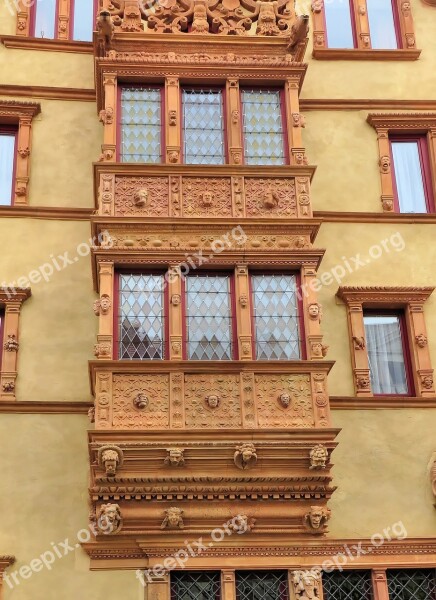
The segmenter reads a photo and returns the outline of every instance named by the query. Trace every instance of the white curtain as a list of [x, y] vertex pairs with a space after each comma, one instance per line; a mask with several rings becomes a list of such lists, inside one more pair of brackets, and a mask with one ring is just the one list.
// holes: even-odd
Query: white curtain
[[13, 171], [14, 163], [15, 135], [0, 134], [0, 205], [11, 205]]
[[408, 390], [400, 325], [399, 316], [381, 316], [376, 315], [364, 317], [366, 339], [371, 378], [372, 390], [374, 394], [407, 394]]
[[419, 152], [418, 143], [414, 141], [406, 142], [392, 142], [392, 150], [395, 172], [395, 177], [401, 213], [423, 213], [427, 212], [426, 202], [423, 177]]

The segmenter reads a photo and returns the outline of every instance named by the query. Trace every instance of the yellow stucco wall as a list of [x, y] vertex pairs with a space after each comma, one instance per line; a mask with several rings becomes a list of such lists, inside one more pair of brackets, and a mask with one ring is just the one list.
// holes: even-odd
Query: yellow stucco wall
[[[41, 268], [47, 275], [48, 282], [41, 277], [41, 281], [30, 284], [33, 296], [23, 304], [20, 322], [20, 345], [17, 387], [17, 400], [31, 400], [82, 401], [90, 398], [87, 370], [87, 361], [91, 358], [97, 330], [97, 321], [92, 310], [92, 303], [96, 296], [93, 292], [90, 257], [79, 255], [85, 253], [89, 244], [90, 232], [89, 223], [48, 220], [19, 219], [0, 219], [0, 238], [3, 249], [7, 249], [7, 253], [2, 252], [0, 259], [1, 285], [15, 281], [22, 277], [29, 277], [30, 272]], [[73, 263], [58, 271], [52, 259], [62, 268], [64, 262], [56, 257], [66, 252]]]

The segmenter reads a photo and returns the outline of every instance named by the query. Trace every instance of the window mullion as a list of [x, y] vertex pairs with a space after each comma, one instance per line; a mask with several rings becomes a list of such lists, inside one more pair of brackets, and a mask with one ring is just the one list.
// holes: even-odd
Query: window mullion
[[73, 6], [74, 0], [57, 0], [57, 19], [55, 25], [55, 36], [59, 39], [70, 39], [71, 21], [71, 13]]
[[182, 343], [183, 321], [184, 316], [183, 313], [184, 302], [183, 302], [181, 273], [179, 265], [170, 265], [165, 284], [165, 293], [168, 294], [168, 301], [165, 305], [169, 306], [168, 313], [168, 326], [170, 347], [169, 350], [169, 356], [170, 360], [181, 360], [183, 355], [182, 350], [183, 346]]
[[236, 600], [235, 570], [221, 570], [221, 600]]
[[367, 49], [371, 47], [371, 43], [369, 25], [368, 13], [366, 0], [351, 0], [352, 4], [355, 29], [356, 44], [358, 49]]
[[162, 156], [166, 157], [164, 162], [175, 163], [180, 163], [181, 147], [181, 129], [182, 125], [181, 112], [180, 83], [177, 77], [166, 77], [165, 84], [165, 104], [166, 117], [162, 114], [162, 124], [165, 134], [163, 138], [165, 141], [165, 147], [162, 147]]
[[253, 356], [253, 347], [252, 318], [252, 309], [251, 296], [249, 286], [249, 278], [247, 266], [243, 265], [238, 265], [235, 271], [235, 288], [236, 322], [238, 341], [239, 356], [241, 360], [252, 360]]
[[226, 96], [225, 100], [226, 106], [225, 117], [226, 115], [226, 121], [225, 125], [227, 134], [227, 145], [226, 152], [230, 164], [241, 164], [242, 160], [242, 111], [239, 84], [239, 79], [228, 79], [226, 82]]
[[389, 596], [387, 583], [386, 570], [384, 569], [374, 569], [371, 574], [372, 576], [373, 600], [389, 600]]

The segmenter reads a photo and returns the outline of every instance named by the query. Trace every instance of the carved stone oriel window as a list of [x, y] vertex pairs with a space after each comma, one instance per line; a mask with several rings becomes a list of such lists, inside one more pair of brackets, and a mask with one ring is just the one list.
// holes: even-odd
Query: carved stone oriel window
[[401, 213], [414, 212], [434, 212], [434, 201], [436, 193], [436, 115], [431, 113], [372, 113], [368, 115], [367, 121], [377, 132], [379, 155], [378, 159], [379, 163], [382, 190], [381, 199], [383, 211], [388, 212], [396, 211]]
[[0, 176], [1, 184], [7, 185], [10, 190], [3, 198], [4, 189], [1, 190], [0, 205], [14, 204], [15, 206], [26, 205], [28, 201], [28, 192], [30, 169], [31, 145], [31, 133], [32, 119], [41, 112], [39, 103], [0, 100], [0, 151], [2, 162], [0, 169]]
[[342, 0], [312, 0], [313, 26], [313, 56], [318, 59], [365, 60], [377, 59], [388, 60], [416, 60], [419, 56], [421, 51], [416, 48], [415, 34], [410, 0], [352, 0], [346, 2]]
[[[340, 287], [336, 295], [346, 303], [349, 327], [351, 352], [354, 375], [355, 393], [357, 397], [368, 397], [376, 395], [412, 395], [424, 397], [434, 396], [435, 392], [424, 315], [424, 304], [434, 290], [430, 287], [367, 287]], [[374, 315], [384, 316], [383, 327], [375, 331]], [[382, 369], [389, 370], [390, 373], [381, 374]], [[404, 318], [404, 328], [400, 323]], [[373, 362], [373, 372], [371, 372], [371, 362]], [[383, 341], [383, 331], [386, 337]], [[411, 368], [407, 374], [409, 364]], [[381, 373], [376, 373], [377, 368]], [[400, 315], [400, 319], [394, 315]]]
[[11, 288], [0, 288], [0, 338], [1, 348], [0, 377], [0, 401], [8, 401], [15, 400], [15, 389], [17, 374], [17, 370], [19, 347], [19, 318], [22, 304], [32, 294], [29, 288]]

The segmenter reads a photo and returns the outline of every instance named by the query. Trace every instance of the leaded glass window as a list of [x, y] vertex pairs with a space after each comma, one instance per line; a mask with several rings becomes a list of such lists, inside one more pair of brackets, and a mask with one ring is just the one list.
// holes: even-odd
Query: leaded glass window
[[233, 318], [231, 306], [231, 275], [194, 275], [186, 278], [186, 319], [187, 341], [187, 354], [189, 359], [200, 360], [232, 360], [232, 345]]
[[288, 594], [287, 574], [283, 571], [259, 571], [255, 572], [247, 571], [240, 571], [236, 573], [236, 594], [237, 600], [287, 600]]
[[203, 571], [199, 572], [185, 571], [180, 572], [174, 571], [171, 574], [171, 600], [220, 600], [220, 573]]
[[401, 315], [391, 314], [384, 315], [367, 313], [364, 316], [364, 323], [372, 390], [374, 394], [400, 394], [404, 395], [409, 392], [406, 372], [406, 363], [403, 348], [402, 320]]
[[323, 573], [322, 579], [323, 583], [324, 600], [372, 600], [372, 584], [370, 571], [359, 571], [334, 571], [330, 573]]
[[410, 569], [405, 570], [387, 570], [387, 579], [389, 595], [390, 600], [436, 600], [436, 584], [435, 577], [436, 573], [434, 569]]
[[281, 274], [251, 275], [255, 332], [256, 359], [273, 360], [300, 359], [300, 342], [296, 276]]
[[189, 164], [225, 164], [224, 140], [223, 101], [221, 90], [211, 89], [182, 89], [183, 117], [183, 127], [184, 163]]
[[241, 96], [243, 112], [243, 127], [245, 163], [249, 165], [285, 165], [285, 153], [283, 123], [280, 92], [272, 90], [243, 90]]
[[151, 163], [160, 163], [162, 151], [161, 146], [161, 133], [162, 129], [161, 114], [161, 89], [153, 87], [122, 87], [121, 92], [121, 137], [120, 158], [122, 162]]
[[119, 321], [118, 328], [119, 338], [118, 342], [120, 359], [164, 359], [165, 326], [164, 307], [164, 276], [157, 274], [137, 274], [133, 273], [127, 274], [119, 273]]

